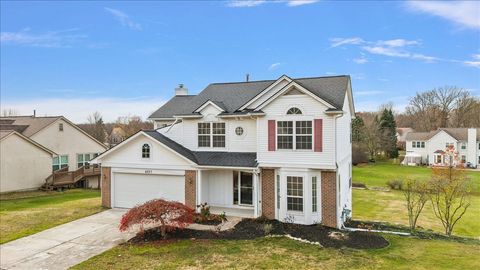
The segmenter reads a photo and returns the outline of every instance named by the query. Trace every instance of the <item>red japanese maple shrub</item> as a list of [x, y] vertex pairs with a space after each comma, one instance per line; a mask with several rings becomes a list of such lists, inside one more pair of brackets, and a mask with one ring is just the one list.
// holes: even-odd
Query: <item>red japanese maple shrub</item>
[[160, 231], [163, 238], [165, 238], [166, 233], [178, 229], [183, 229], [193, 222], [194, 214], [194, 210], [183, 204], [178, 202], [162, 200], [163, 199], [154, 199], [130, 209], [129, 211], [122, 216], [119, 227], [120, 231], [124, 231], [138, 224], [141, 232], [143, 232], [146, 225], [153, 224], [159, 224]]

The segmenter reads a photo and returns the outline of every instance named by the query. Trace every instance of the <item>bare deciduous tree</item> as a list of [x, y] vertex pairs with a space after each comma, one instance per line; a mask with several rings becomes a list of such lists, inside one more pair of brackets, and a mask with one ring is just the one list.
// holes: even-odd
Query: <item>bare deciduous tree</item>
[[[446, 168], [440, 167], [434, 167], [432, 170], [432, 177], [430, 183], [431, 190], [430, 197], [435, 215], [441, 222], [445, 230], [446, 235], [451, 236], [455, 225], [464, 215], [470, 205], [470, 197], [471, 193], [470, 188], [470, 180], [466, 175], [464, 169], [453, 166], [453, 163], [449, 163], [452, 164]], [[451, 156], [445, 158], [452, 160], [454, 154], [447, 148], [447, 155]]]
[[413, 231], [415, 230], [417, 221], [425, 205], [428, 200], [428, 190], [427, 185], [425, 181], [421, 181], [408, 179], [402, 184], [402, 191], [405, 197], [409, 221], [410, 230]]
[[[418, 93], [413, 97], [410, 100], [409, 104], [406, 109], [406, 113], [409, 118], [413, 128], [417, 131], [429, 131], [434, 130], [440, 127], [457, 127], [468, 124], [471, 122], [465, 123], [468, 116], [470, 116], [470, 112], [466, 107], [464, 111], [462, 106], [475, 104], [478, 99], [471, 96], [469, 92], [464, 89], [454, 86], [446, 86], [444, 87], [436, 88], [429, 91]], [[461, 122], [453, 121], [451, 120], [454, 115], [463, 119]], [[479, 116], [472, 115], [474, 119], [480, 119]], [[462, 112], [466, 112], [466, 114], [461, 114]]]

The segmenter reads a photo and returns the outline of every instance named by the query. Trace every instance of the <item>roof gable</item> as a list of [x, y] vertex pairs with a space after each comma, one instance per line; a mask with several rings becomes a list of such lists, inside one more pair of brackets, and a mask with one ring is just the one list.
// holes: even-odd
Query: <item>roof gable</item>
[[33, 140], [27, 137], [16, 131], [11, 130], [9, 131], [0, 131], [0, 141], [6, 140], [8, 137], [13, 136], [17, 136], [31, 144], [44, 151], [48, 153], [53, 156], [53, 155], [57, 155], [56, 153], [47, 148]]

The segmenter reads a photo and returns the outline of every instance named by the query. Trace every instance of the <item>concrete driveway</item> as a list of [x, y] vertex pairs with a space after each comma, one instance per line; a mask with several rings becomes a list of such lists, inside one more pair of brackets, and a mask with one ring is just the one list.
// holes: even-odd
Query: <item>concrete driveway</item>
[[0, 265], [1, 269], [66, 269], [105, 251], [133, 237], [134, 233], [119, 233], [118, 226], [121, 217], [127, 210], [111, 209], [97, 214], [80, 219], [16, 240], [0, 245]]

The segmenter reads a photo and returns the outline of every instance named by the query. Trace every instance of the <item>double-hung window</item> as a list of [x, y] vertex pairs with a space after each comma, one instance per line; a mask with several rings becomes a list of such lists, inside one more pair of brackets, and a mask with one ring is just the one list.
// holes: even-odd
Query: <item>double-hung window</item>
[[312, 125], [312, 121], [277, 121], [277, 149], [287, 149], [308, 150], [312, 150], [313, 132]]
[[52, 163], [52, 167], [53, 171], [55, 171], [65, 167], [68, 167], [68, 155], [62, 155], [54, 157]]
[[416, 142], [414, 141], [412, 141], [412, 148], [416, 148]]
[[287, 176], [287, 210], [290, 211], [298, 211], [303, 212], [303, 177], [293, 176]]
[[225, 134], [226, 134], [225, 123], [198, 123], [198, 147], [202, 147], [225, 148], [225, 142], [226, 141]]

